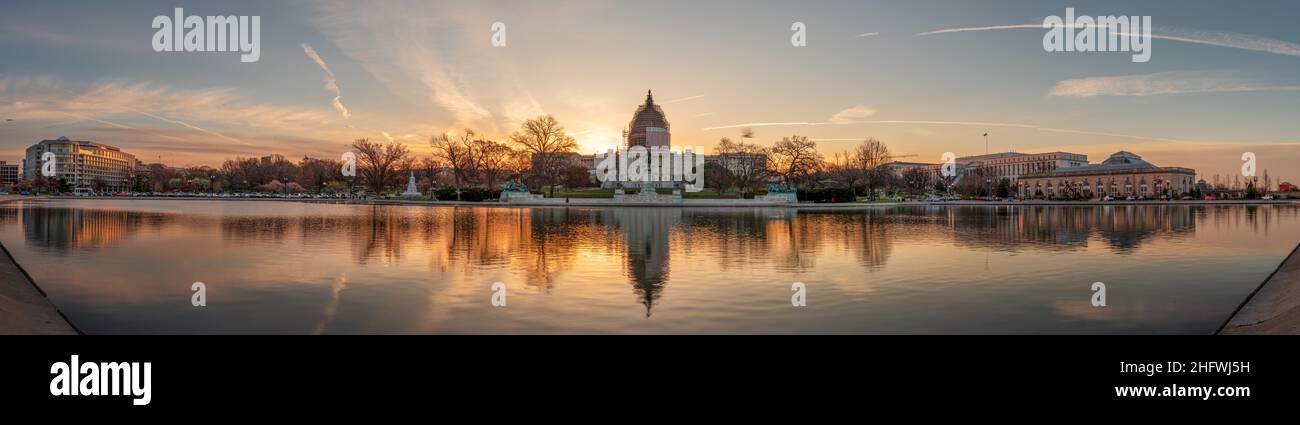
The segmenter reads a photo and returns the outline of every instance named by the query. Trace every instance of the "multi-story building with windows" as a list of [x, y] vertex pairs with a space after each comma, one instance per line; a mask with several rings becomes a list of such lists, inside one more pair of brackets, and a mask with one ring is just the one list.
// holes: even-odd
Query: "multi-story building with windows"
[[1013, 183], [1017, 181], [1020, 176], [1026, 174], [1048, 172], [1063, 168], [1084, 166], [1088, 164], [1088, 159], [1086, 155], [1064, 152], [1031, 153], [1006, 152], [993, 154], [956, 158], [956, 163], [969, 170], [978, 169], [983, 171], [986, 177], [990, 177], [995, 180], [1008, 179]]
[[5, 161], [0, 161], [0, 187], [7, 188], [17, 183], [21, 178], [20, 164], [10, 164]]
[[[955, 158], [953, 170], [957, 179], [977, 171], [981, 172], [983, 177], [993, 182], [1007, 179], [1014, 185], [1021, 175], [1052, 171], [1057, 169], [1087, 165], [1088, 160], [1086, 155], [1064, 152], [1030, 153], [1002, 152], [993, 154], [959, 157]], [[910, 169], [919, 169], [928, 174], [932, 181], [940, 181], [944, 164], [935, 164], [896, 162], [889, 164], [899, 176]]]
[[1058, 199], [1114, 197], [1118, 198], [1133, 197], [1157, 198], [1166, 196], [1177, 197], [1189, 193], [1197, 184], [1195, 170], [1181, 167], [1159, 167], [1142, 160], [1140, 156], [1121, 150], [1099, 164], [1065, 167], [1021, 175], [1016, 183], [1016, 189], [1021, 198], [1039, 198]]
[[54, 178], [61, 179], [74, 187], [98, 189], [102, 191], [126, 191], [131, 189], [137, 161], [133, 155], [123, 152], [116, 147], [89, 141], [76, 141], [63, 137], [52, 140], [44, 140], [29, 147], [26, 151], [23, 174], [25, 178], [32, 179], [40, 175], [44, 164], [43, 157], [47, 152], [54, 154]]

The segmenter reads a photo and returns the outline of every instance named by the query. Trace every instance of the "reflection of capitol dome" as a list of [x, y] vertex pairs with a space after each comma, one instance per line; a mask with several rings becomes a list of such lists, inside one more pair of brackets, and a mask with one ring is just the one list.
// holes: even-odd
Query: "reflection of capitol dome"
[[668, 279], [669, 271], [669, 232], [673, 224], [680, 219], [680, 211], [675, 209], [655, 209], [623, 209], [611, 210], [613, 222], [618, 224], [624, 236], [627, 249], [627, 272], [639, 301], [646, 307], [646, 316], [649, 317], [654, 304], [660, 296]]

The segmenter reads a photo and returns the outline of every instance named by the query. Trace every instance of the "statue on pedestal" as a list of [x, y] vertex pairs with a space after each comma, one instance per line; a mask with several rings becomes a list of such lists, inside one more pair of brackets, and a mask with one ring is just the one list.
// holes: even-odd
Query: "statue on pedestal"
[[520, 200], [529, 201], [542, 199], [542, 195], [535, 195], [530, 193], [525, 184], [512, 180], [504, 183], [500, 186], [501, 191], [499, 198], [499, 202], [509, 202], [513, 200]]
[[418, 198], [424, 196], [417, 190], [416, 182], [412, 171], [410, 174], [406, 190], [399, 196], [406, 198]]

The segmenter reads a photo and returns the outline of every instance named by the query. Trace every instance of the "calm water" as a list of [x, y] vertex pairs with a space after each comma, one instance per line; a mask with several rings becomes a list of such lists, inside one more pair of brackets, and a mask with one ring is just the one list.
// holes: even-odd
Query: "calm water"
[[[673, 209], [383, 207], [279, 202], [96, 200], [63, 199], [0, 204], [0, 239], [72, 321], [91, 333], [1211, 333], [1300, 240], [1300, 209], [1296, 206], [903, 207], [850, 211], [794, 211], [782, 209]], [[1108, 308], [1091, 307], [1092, 282], [1106, 282]], [[192, 282], [208, 285], [208, 307], [190, 306]], [[791, 285], [806, 282], [808, 307], [790, 307]], [[507, 284], [507, 307], [491, 307], [491, 283]]]

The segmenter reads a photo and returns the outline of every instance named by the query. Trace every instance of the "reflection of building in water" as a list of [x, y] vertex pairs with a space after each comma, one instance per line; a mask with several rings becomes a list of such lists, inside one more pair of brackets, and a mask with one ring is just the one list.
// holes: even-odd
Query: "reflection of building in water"
[[21, 212], [21, 208], [17, 208], [10, 205], [0, 205], [0, 224], [17, 223], [20, 217]]
[[22, 217], [24, 232], [27, 240], [33, 244], [61, 249], [93, 248], [98, 247], [113, 246], [128, 238], [144, 224], [157, 226], [171, 222], [172, 216], [162, 214], [127, 211], [102, 210], [67, 208], [53, 208], [34, 206], [22, 209]]
[[992, 247], [996, 249], [1015, 250], [1026, 248], [1029, 244], [1066, 249], [1085, 246], [1094, 235], [1116, 249], [1131, 249], [1158, 234], [1190, 235], [1195, 231], [1194, 207], [1170, 205], [1115, 206], [1027, 206], [997, 207], [951, 207], [954, 243], [961, 246]]
[[681, 220], [681, 210], [676, 208], [622, 208], [605, 210], [608, 223], [618, 226], [622, 232], [626, 245], [627, 276], [632, 280], [633, 289], [640, 301], [646, 308], [646, 317], [650, 316], [653, 305], [659, 298], [669, 275], [669, 238], [670, 229]]

